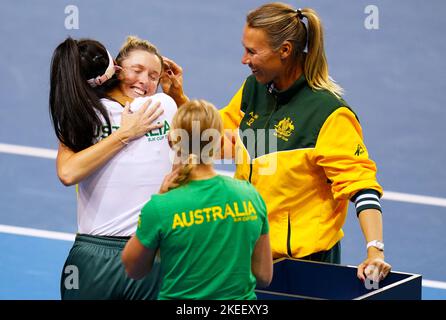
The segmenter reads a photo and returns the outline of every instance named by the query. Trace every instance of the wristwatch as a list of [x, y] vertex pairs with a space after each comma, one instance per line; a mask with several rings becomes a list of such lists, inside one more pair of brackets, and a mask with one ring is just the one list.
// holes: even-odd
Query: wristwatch
[[377, 240], [373, 240], [367, 243], [367, 249], [372, 246], [376, 248], [381, 251], [384, 251], [384, 243], [381, 241]]

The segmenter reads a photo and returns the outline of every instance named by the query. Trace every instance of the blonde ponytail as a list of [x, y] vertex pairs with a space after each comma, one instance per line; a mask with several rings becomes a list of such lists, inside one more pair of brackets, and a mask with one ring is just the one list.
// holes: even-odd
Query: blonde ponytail
[[176, 178], [174, 182], [179, 185], [183, 185], [187, 184], [190, 180], [190, 175], [192, 171], [196, 166], [198, 163], [198, 156], [194, 154], [190, 154], [188, 158], [187, 164], [182, 164], [179, 173], [178, 177]]
[[[190, 100], [178, 109], [172, 121], [172, 129], [169, 134], [171, 139], [170, 143], [173, 149], [177, 154], [178, 159], [182, 162], [179, 174], [175, 182], [180, 185], [187, 184], [190, 180], [191, 171], [199, 164], [212, 164], [212, 158], [220, 148], [221, 136], [223, 129], [223, 123], [218, 111], [211, 103], [203, 100]], [[192, 139], [200, 139], [200, 141], [193, 143]], [[199, 133], [199, 137], [193, 135]]]
[[315, 11], [309, 8], [305, 8], [301, 10], [302, 15], [308, 20], [308, 39], [307, 43], [308, 49], [304, 64], [304, 75], [310, 87], [317, 90], [324, 89], [339, 97], [343, 94], [343, 89], [329, 76], [327, 59], [326, 58], [324, 47], [324, 38], [322, 25], [320, 20]]

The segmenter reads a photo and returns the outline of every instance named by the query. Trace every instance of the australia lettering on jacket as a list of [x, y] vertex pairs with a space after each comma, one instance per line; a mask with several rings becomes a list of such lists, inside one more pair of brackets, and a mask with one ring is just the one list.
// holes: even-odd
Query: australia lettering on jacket
[[173, 218], [172, 229], [181, 228], [185, 228], [204, 223], [210, 223], [230, 218], [235, 222], [242, 222], [256, 220], [257, 218], [257, 213], [251, 201], [242, 201], [241, 205], [239, 202], [226, 203], [224, 207], [219, 206], [215, 206], [192, 210], [189, 210], [189, 212], [175, 213]]

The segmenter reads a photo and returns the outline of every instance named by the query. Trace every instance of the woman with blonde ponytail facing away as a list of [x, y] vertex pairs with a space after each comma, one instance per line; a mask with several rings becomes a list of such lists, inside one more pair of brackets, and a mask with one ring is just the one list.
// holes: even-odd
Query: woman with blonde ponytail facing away
[[265, 205], [259, 193], [248, 182], [217, 175], [213, 168], [212, 160], [219, 152], [223, 124], [220, 115], [215, 107], [204, 101], [193, 100], [181, 106], [174, 117], [170, 137], [171, 145], [177, 156], [179, 176], [171, 182], [167, 178], [161, 191], [171, 190], [162, 194], [154, 195], [142, 210], [136, 235], [129, 241], [123, 252], [122, 259], [129, 276], [138, 280], [150, 272], [156, 251], [160, 249], [162, 281], [159, 299], [255, 299], [255, 286], [268, 286], [272, 277], [272, 258], [269, 240], [267, 213]]
[[[379, 281], [389, 273], [391, 266], [384, 261], [384, 249], [382, 227], [382, 213], [380, 201], [383, 191], [376, 179], [377, 166], [370, 158], [363, 140], [362, 131], [358, 118], [347, 103], [342, 98], [342, 88], [330, 78], [324, 48], [324, 37], [321, 22], [316, 12], [310, 8], [298, 9], [284, 3], [268, 3], [248, 13], [241, 41], [245, 50], [241, 61], [253, 71], [227, 106], [221, 112], [226, 131], [225, 152], [229, 150], [236, 161], [236, 178], [249, 181], [255, 186], [267, 204], [270, 227], [273, 258], [289, 257], [340, 264], [340, 241], [343, 237], [342, 227], [346, 218], [349, 200], [353, 202], [365, 240], [364, 250], [368, 257], [358, 266], [358, 278], [362, 280], [367, 276]], [[170, 88], [169, 94], [180, 104], [187, 100], [182, 88], [181, 68], [167, 58], [171, 71], [163, 80], [163, 87]]]

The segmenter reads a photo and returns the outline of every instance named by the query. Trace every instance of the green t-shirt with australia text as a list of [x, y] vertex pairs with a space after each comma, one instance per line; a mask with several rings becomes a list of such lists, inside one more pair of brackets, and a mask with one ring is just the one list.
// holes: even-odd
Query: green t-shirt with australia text
[[160, 248], [162, 277], [163, 277], [159, 299], [255, 299], [256, 280], [251, 270], [251, 257], [258, 238], [269, 230], [265, 203], [253, 186], [247, 182], [219, 175], [205, 180], [194, 180], [185, 185], [161, 195], [154, 195], [142, 210], [136, 236], [145, 247], [152, 249]]

